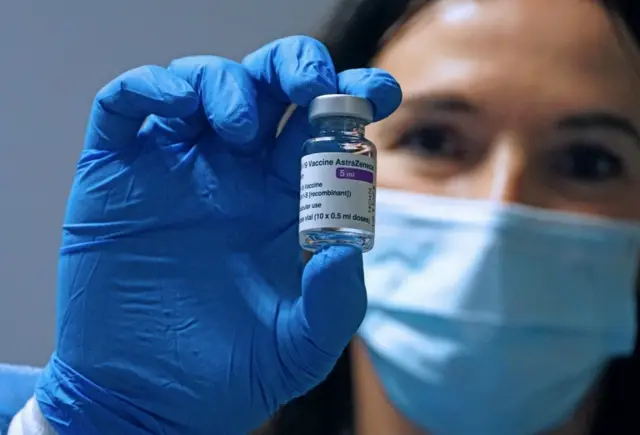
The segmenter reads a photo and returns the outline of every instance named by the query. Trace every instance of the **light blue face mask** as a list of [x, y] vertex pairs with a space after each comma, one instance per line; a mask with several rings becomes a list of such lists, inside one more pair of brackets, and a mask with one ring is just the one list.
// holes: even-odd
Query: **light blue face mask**
[[502, 206], [493, 203], [430, 197], [394, 191], [378, 191], [378, 210], [375, 247], [365, 258], [369, 310], [359, 333], [368, 347], [375, 368], [391, 403], [414, 423], [436, 435], [533, 435], [557, 426], [570, 417], [611, 358], [632, 352], [636, 330], [635, 291], [640, 243], [640, 224], [605, 221], [517, 206]]

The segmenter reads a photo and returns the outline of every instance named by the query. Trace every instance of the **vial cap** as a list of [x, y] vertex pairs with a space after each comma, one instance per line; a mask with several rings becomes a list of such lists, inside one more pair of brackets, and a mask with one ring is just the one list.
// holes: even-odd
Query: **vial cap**
[[373, 108], [371, 104], [367, 99], [343, 94], [331, 94], [317, 97], [312, 100], [309, 109], [309, 120], [312, 121], [322, 118], [329, 117], [351, 117], [360, 119], [368, 123], [373, 122]]

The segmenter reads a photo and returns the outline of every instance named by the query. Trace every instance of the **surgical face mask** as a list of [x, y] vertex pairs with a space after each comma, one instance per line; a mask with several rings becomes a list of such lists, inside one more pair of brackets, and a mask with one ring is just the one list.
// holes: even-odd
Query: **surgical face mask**
[[640, 241], [640, 224], [605, 221], [529, 208], [476, 201], [438, 198], [393, 191], [378, 192], [378, 211], [375, 248], [365, 256], [365, 274], [370, 306], [359, 333], [368, 348], [373, 364], [390, 402], [411, 421], [435, 435], [533, 435], [552, 428], [570, 418], [612, 357], [632, 353], [636, 331], [635, 289]]

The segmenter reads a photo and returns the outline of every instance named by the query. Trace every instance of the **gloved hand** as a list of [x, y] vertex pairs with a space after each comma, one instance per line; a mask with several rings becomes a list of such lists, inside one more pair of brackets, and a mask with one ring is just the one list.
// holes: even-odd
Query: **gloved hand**
[[7, 433], [8, 427], [13, 417], [23, 408], [26, 403], [34, 394], [36, 384], [37, 380], [41, 373], [41, 369], [31, 367], [0, 364], [0, 435]]
[[389, 74], [375, 69], [352, 70], [337, 75], [325, 46], [307, 37], [291, 37], [271, 44], [248, 56], [241, 64], [215, 57], [195, 57], [176, 60], [166, 69], [152, 65], [128, 71], [97, 93], [67, 209], [60, 255], [57, 347], [39, 383], [36, 396], [41, 409], [59, 434], [181, 434], [245, 434], [262, 423], [284, 403], [309, 390], [325, 378], [362, 320], [366, 306], [361, 253], [351, 248], [337, 247], [320, 252], [303, 268], [297, 233], [301, 145], [309, 136], [305, 109], [298, 109], [276, 140], [277, 123], [291, 102], [305, 108], [317, 95], [340, 92], [366, 97], [374, 104], [377, 120], [390, 114], [402, 100], [399, 86]]

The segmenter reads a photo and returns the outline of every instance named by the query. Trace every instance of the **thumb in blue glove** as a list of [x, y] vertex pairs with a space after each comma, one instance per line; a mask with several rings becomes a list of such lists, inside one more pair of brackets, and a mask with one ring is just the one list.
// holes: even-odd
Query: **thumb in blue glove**
[[[342, 92], [370, 98], [379, 119], [391, 113], [402, 99], [398, 84], [385, 72], [372, 69], [336, 73], [325, 46], [310, 38], [296, 36], [272, 43], [246, 58], [242, 64], [207, 55], [176, 60], [167, 68], [145, 67], [127, 72], [101, 90], [96, 97], [65, 220], [59, 270], [57, 347], [38, 385], [36, 397], [45, 417], [61, 435], [110, 433], [143, 434], [245, 434], [262, 423], [283, 404], [315, 386], [326, 377], [363, 318], [366, 306], [361, 253], [351, 248], [337, 247], [318, 252], [305, 267], [302, 263], [297, 233], [301, 144], [308, 136], [308, 124], [303, 112], [313, 98], [322, 94]], [[301, 107], [276, 139], [277, 123], [291, 102]]]

